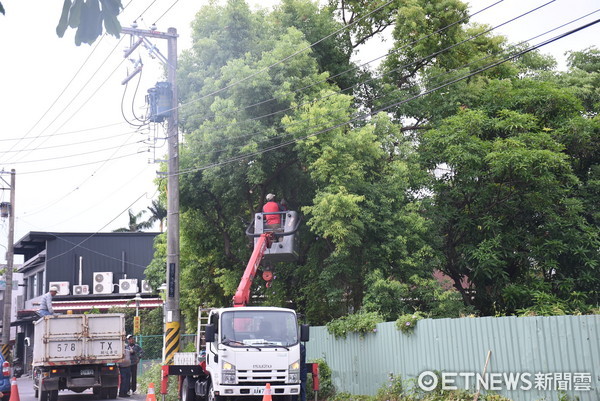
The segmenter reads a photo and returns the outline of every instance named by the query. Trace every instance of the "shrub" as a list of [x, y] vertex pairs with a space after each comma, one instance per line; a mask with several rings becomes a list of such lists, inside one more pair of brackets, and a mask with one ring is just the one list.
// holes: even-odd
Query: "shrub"
[[359, 312], [359, 313], [348, 315], [334, 320], [326, 324], [328, 332], [337, 338], [345, 338], [349, 332], [357, 332], [360, 336], [362, 338], [368, 333], [376, 332], [376, 324], [384, 321], [379, 314], [375, 312]]
[[[318, 398], [322, 400], [325, 399], [332, 399], [335, 395], [336, 391], [331, 378], [331, 370], [324, 359], [317, 359], [310, 362], [318, 363], [319, 367], [319, 380], [320, 388], [318, 392]], [[314, 400], [314, 392], [312, 389], [313, 384], [312, 375], [309, 374], [306, 386], [307, 400]]]
[[[147, 394], [148, 388], [150, 383], [154, 384], [156, 399], [163, 399], [159, 394], [161, 381], [162, 371], [161, 373], [162, 363], [154, 363], [151, 367], [146, 370], [143, 374], [138, 377], [138, 391], [143, 394]], [[178, 401], [178, 376], [169, 376], [168, 393], [166, 396], [165, 401]]]
[[376, 401], [397, 401], [406, 400], [404, 393], [404, 384], [400, 375], [395, 375], [391, 373], [389, 376], [388, 381], [381, 386], [378, 390], [376, 396]]
[[416, 313], [403, 315], [399, 317], [396, 321], [396, 325], [397, 329], [408, 335], [412, 334], [416, 326], [417, 322], [423, 318], [423, 315], [419, 312], [414, 312]]
[[328, 401], [374, 401], [375, 399], [374, 397], [365, 395], [353, 395], [349, 393], [345, 392], [341, 392], [328, 399]]

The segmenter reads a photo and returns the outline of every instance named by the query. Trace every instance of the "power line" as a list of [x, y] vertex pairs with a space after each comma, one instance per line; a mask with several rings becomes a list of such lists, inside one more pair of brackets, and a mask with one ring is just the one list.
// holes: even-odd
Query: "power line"
[[135, 22], [140, 19], [141, 19], [144, 14], [155, 4], [157, 0], [153, 0], [147, 7], [134, 21]]
[[46, 202], [43, 208], [34, 211], [29, 213], [25, 212], [23, 214], [33, 215], [41, 212], [48, 209], [76, 191], [78, 190], [88, 181], [100, 170], [110, 161], [115, 159], [112, 159], [120, 149], [124, 146], [127, 141], [116, 149], [110, 157], [110, 158], [106, 160], [98, 167], [84, 180], [82, 182], [75, 186], [75, 188], [66, 194], [59, 198], [54, 201]]
[[52, 171], [56, 171], [69, 169], [103, 163], [110, 161], [121, 159], [137, 155], [138, 154], [143, 153], [143, 151], [140, 151], [132, 153], [115, 157], [109, 158], [102, 160], [93, 161], [79, 164], [61, 167], [51, 168], [46, 168], [42, 170], [31, 171], [19, 172], [19, 175], [35, 174], [40, 173], [46, 173]]
[[[388, 0], [387, 2], [343, 27], [307, 46], [287, 56], [282, 59], [263, 68], [245, 77], [227, 85], [224, 87], [195, 99], [190, 103], [198, 101], [225, 91], [262, 73], [298, 55], [324, 41], [338, 34], [383, 8], [396, 0]], [[177, 107], [184, 106], [181, 105]]]
[[[55, 225], [63, 224], [93, 209], [98, 206], [106, 205], [106, 200], [112, 196], [116, 194], [121, 194], [123, 189], [124, 189], [130, 184], [144, 173], [145, 168], [143, 168], [132, 178], [128, 181], [123, 184], [119, 187], [114, 189], [111, 193], [106, 194], [102, 197], [98, 197], [98, 202], [85, 209], [81, 211], [77, 214], [73, 215], [54, 224]], [[47, 209], [53, 205], [45, 206], [40, 209], [38, 209], [31, 213], [23, 212], [22, 215], [29, 217], [39, 213]], [[55, 204], [63, 200], [68, 196], [72, 194], [72, 192], [57, 200], [53, 203]], [[151, 198], [156, 194], [156, 190], [155, 193]]]
[[[145, 192], [129, 205], [126, 209], [122, 211], [116, 216], [98, 230], [84, 239], [78, 243], [76, 243], [63, 239], [65, 242], [72, 243], [73, 247], [59, 254], [47, 259], [46, 263], [50, 261], [58, 258], [66, 254], [79, 247], [88, 250], [97, 254], [102, 255], [108, 258], [115, 259], [120, 261], [120, 259], [89, 249], [82, 247], [82, 243], [83, 244], [93, 237], [98, 234], [110, 224], [113, 222], [125, 212], [127, 211], [137, 202], [144, 196], [148, 194]], [[145, 268], [147, 266], [140, 266]], [[51, 233], [47, 234], [55, 235]]]
[[[292, 95], [310, 88], [322, 83], [325, 83], [333, 79], [358, 69], [379, 60], [384, 57], [397, 53], [407, 48], [415, 45], [422, 41], [427, 39], [448, 29], [455, 25], [465, 21], [495, 6], [504, 1], [505, 0], [500, 0], [465, 17], [443, 27], [429, 34], [416, 39], [409, 43], [382, 55], [368, 61], [360, 65], [352, 67], [337, 74], [315, 82], [285, 94], [288, 95]], [[243, 107], [235, 112], [241, 112], [250, 108], [269, 103], [278, 99], [274, 97]], [[264, 118], [277, 114], [294, 108], [287, 108], [276, 112], [257, 117], [256, 117], [244, 121], [253, 120]], [[181, 107], [200, 100], [198, 98], [192, 101], [181, 105]], [[355, 86], [364, 84], [369, 81], [354, 84], [351, 88]], [[206, 119], [209, 115], [205, 115], [200, 119]]]
[[179, 0], [175, 0], [171, 6], [162, 14], [155, 20], [154, 25], [156, 25], [171, 9], [177, 4]]
[[[545, 4], [495, 26], [445, 48], [434, 52], [422, 58], [389, 71], [379, 77], [381, 78], [392, 73], [426, 61], [465, 43], [475, 39], [511, 22], [516, 20], [551, 3], [551, 2]], [[325, 96], [283, 109], [279, 110], [275, 112], [226, 125], [212, 127], [212, 129], [226, 128], [248, 122], [294, 110], [300, 109], [302, 107], [324, 100], [328, 98], [345, 92], [353, 88], [367, 83], [373, 81], [378, 78], [371, 78], [337, 91], [333, 91]], [[235, 141], [243, 138], [255, 136], [255, 135], [261, 133], [256, 131], [246, 135], [238, 136], [231, 138], [226, 138], [223, 140], [231, 141]], [[425, 38], [420, 38], [402, 47], [411, 46]], [[386, 96], [397, 91], [411, 89], [410, 88], [399, 88], [393, 91], [385, 94]], [[299, 125], [307, 120], [298, 120], [291, 125]], [[463, 68], [475, 62], [483, 60], [481, 59], [455, 69]], [[544, 35], [567, 24], [561, 26], [545, 32]], [[281, 139], [280, 135], [269, 140]], [[370, 98], [371, 102], [378, 98]], [[581, 17], [569, 23], [571, 23], [584, 17]], [[241, 145], [238, 147], [243, 147], [247, 145]], [[490, 56], [482, 58], [484, 60]], [[281, 128], [281, 124], [276, 124]], [[389, 55], [396, 51], [388, 53]], [[536, 37], [528, 40], [535, 39]], [[449, 73], [447, 72], [440, 75]], [[381, 58], [379, 57], [374, 60]]]
[[100, 39], [94, 46], [92, 50], [73, 76], [67, 84], [59, 94], [54, 100], [46, 111], [42, 115], [26, 133], [23, 137], [21, 137], [17, 143], [13, 144], [9, 151], [13, 149], [17, 145], [28, 136], [43, 119], [56, 104], [57, 102], [71, 85], [87, 63], [97, 49], [105, 36], [104, 34]]
[[524, 49], [506, 57], [499, 61], [493, 62], [475, 71], [425, 91], [403, 100], [393, 103], [371, 112], [364, 113], [361, 115], [307, 135], [306, 136], [285, 142], [258, 151], [236, 156], [229, 159], [201, 167], [180, 170], [177, 175], [181, 175], [205, 170], [249, 158], [278, 149], [308, 138], [322, 134], [357, 121], [371, 117], [379, 113], [409, 102], [466, 79], [530, 52], [538, 49], [546, 45], [587, 28], [600, 22], [600, 19], [594, 21], [567, 32], [554, 37], [530, 48]]
[[95, 149], [91, 151], [83, 152], [75, 154], [63, 155], [41, 159], [34, 160], [30, 160], [18, 162], [14, 162], [11, 164], [22, 164], [42, 162], [57, 160], [61, 160], [69, 158], [77, 157], [87, 155], [94, 154], [102, 152], [109, 150], [120, 149], [124, 146], [136, 145], [144, 141], [135, 141], [137, 142], [128, 143], [123, 145], [117, 146], [112, 146], [107, 148], [99, 149]]
[[[102, 67], [106, 64], [109, 58], [120, 44], [123, 38], [121, 38], [96, 70], [71, 100], [45, 128], [34, 138], [28, 143], [31, 144], [43, 135], [40, 135], [49, 128], [71, 105], [84, 89], [98, 73]], [[70, 86], [75, 79], [83, 69], [93, 54], [99, 46], [102, 40], [106, 35], [105, 33], [96, 44], [93, 49], [79, 68], [76, 73], [66, 86], [57, 97], [52, 104], [33, 126], [25, 135], [22, 139], [25, 139], [26, 137], [42, 120], [54, 106]], [[89, 101], [108, 80], [108, 77], [93, 93], [91, 97], [86, 100], [82, 106], [57, 129], [57, 131], [73, 118], [76, 113]], [[157, 1], [155, 0], [141, 13], [139, 18]], [[133, 0], [132, 0], [122, 9], [125, 10], [130, 5]], [[55, 130], [55, 133], [43, 137], [51, 137], [57, 133]], [[108, 76], [112, 76], [116, 70], [116, 69]], [[116, 67], [119, 68], [123, 61]], [[167, 10], [163, 15], [169, 11]], [[34, 150], [38, 148], [33, 148]]]
[[[537, 7], [529, 11], [492, 28], [487, 30], [484, 32], [458, 43], [441, 50], [426, 57], [424, 59], [432, 57], [450, 49], [463, 43], [467, 41], [477, 37], [490, 31], [506, 24], [514, 20], [530, 13], [546, 5], [552, 3], [550, 2], [538, 7]], [[353, 87], [350, 87], [328, 95], [322, 98], [313, 101], [308, 103], [313, 103], [335, 94], [340, 93]], [[361, 85], [372, 80], [372, 79], [361, 82], [355, 85]], [[297, 105], [295, 108], [298, 108], [306, 104]], [[281, 137], [276, 137], [272, 139], [277, 139]], [[493, 5], [498, 4], [498, 2], [493, 4]], [[416, 43], [414, 41], [410, 43]], [[405, 66], [399, 68], [405, 68]], [[233, 139], [241, 138], [237, 137]], [[44, 161], [42, 160], [36, 160], [39, 161]], [[445, 29], [444, 27], [440, 29]], [[294, 109], [292, 108], [288, 108], [288, 109]]]
[[[60, 133], [51, 134], [45, 135], [38, 135], [38, 138], [52, 137], [77, 134], [90, 131], [102, 129], [124, 124], [126, 123], [121, 122], [113, 123], [100, 126], [91, 127], [73, 131], [68, 131]], [[0, 139], [0, 142], [7, 141], [18, 141], [24, 138], [22, 137], [17, 137], [13, 138], [6, 138]]]
[[[31, 151], [54, 149], [74, 146], [96, 142], [119, 137], [126, 135], [130, 135], [132, 133], [138, 132], [136, 129], [135, 131], [131, 131], [103, 137], [99, 138], [90, 139], [85, 141], [76, 142], [72, 142], [64, 144], [43, 147], [39, 147]], [[5, 153], [9, 153], [25, 151], [28, 149], [18, 149], [16, 150], [0, 151], [0, 154]]]
[[[121, 38], [117, 43], [103, 62], [96, 70], [84, 85], [71, 100], [59, 113], [46, 127], [45, 129], [41, 131], [43, 133], [47, 129], [68, 109], [75, 100], [82, 92], [84, 88], [88, 85], [107, 61], [109, 56], [113, 53], [120, 44], [123, 38]], [[91, 95], [65, 122], [56, 129], [54, 133], [58, 132], [64, 125], [78, 113], [81, 109], [98, 91], [108, 80], [116, 70], [122, 64], [124, 60], [122, 60], [119, 64]], [[38, 147], [45, 143], [49, 137], [46, 137], [38, 146]], [[28, 143], [31, 144], [39, 137], [37, 137]], [[34, 148], [26, 153], [24, 157], [30, 153]]]

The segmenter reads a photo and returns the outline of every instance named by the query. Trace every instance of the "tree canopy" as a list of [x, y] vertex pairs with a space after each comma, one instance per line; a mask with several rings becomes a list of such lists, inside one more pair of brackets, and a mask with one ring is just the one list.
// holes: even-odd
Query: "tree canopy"
[[[208, 306], [229, 305], [252, 249], [244, 230], [271, 191], [287, 200], [289, 208], [303, 214], [300, 261], [276, 264], [274, 285], [268, 288], [257, 280], [253, 287], [254, 303], [293, 306], [315, 325], [361, 310], [378, 313], [388, 319], [416, 310], [438, 317], [476, 312], [482, 315], [526, 313], [586, 313], [600, 301], [600, 245], [598, 218], [600, 121], [598, 117], [599, 52], [594, 48], [571, 53], [568, 72], [558, 72], [552, 59], [534, 51], [513, 59], [506, 56], [527, 48], [511, 44], [485, 27], [469, 22], [467, 5], [459, 0], [393, 2], [378, 10], [376, 2], [343, 1], [320, 6], [308, 0], [284, 0], [272, 11], [252, 11], [243, 0], [203, 6], [193, 22], [193, 47], [182, 54], [179, 64], [180, 125], [184, 136], [181, 152], [181, 280], [183, 313], [193, 321], [199, 303]], [[393, 30], [393, 47], [377, 70], [353, 63], [352, 51], [386, 27]], [[156, 287], [164, 281], [165, 236], [159, 236], [155, 259], [147, 272]], [[431, 275], [441, 271], [451, 282], [450, 289]], [[495, 62], [495, 67], [471, 74]]]

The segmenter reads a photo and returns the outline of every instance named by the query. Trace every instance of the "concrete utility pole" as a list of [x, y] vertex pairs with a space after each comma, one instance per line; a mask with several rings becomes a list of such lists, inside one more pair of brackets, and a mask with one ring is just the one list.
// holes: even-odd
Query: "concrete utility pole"
[[[164, 312], [165, 331], [163, 353], [163, 364], [171, 364], [175, 353], [179, 351], [180, 341], [180, 306], [179, 263], [180, 255], [179, 232], [179, 152], [178, 129], [178, 98], [176, 80], [177, 56], [177, 29], [169, 28], [167, 33], [129, 28], [122, 28], [123, 33], [137, 36], [141, 39], [134, 43], [135, 48], [145, 41], [157, 57], [167, 65], [167, 77], [172, 89], [171, 107], [167, 122], [168, 126], [167, 136], [168, 149], [167, 214], [167, 297]], [[149, 43], [147, 38], [159, 38], [168, 40], [168, 55], [166, 59]], [[126, 58], [132, 50], [126, 52]]]
[[[10, 204], [8, 208], [9, 218], [9, 228], [7, 250], [6, 254], [7, 266], [5, 275], [6, 287], [4, 294], [4, 308], [3, 315], [2, 344], [9, 344], [10, 340], [10, 327], [11, 321], [13, 274], [14, 252], [14, 222], [15, 200], [15, 171], [13, 168], [10, 173], [11, 177], [9, 186], [10, 192]], [[7, 174], [7, 172], [2, 171], [0, 174]]]

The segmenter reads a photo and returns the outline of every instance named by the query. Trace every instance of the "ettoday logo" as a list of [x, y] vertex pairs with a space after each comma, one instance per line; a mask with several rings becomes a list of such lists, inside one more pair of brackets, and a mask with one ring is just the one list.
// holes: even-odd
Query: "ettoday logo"
[[534, 389], [544, 391], [552, 390], [559, 391], [591, 391], [592, 373], [581, 373], [559, 372], [545, 373], [539, 372], [534, 374], [527, 372], [490, 373], [482, 374], [471, 372], [442, 372], [424, 371], [419, 376], [417, 382], [420, 389], [427, 392], [432, 391], [437, 388], [448, 391], [461, 389], [468, 390], [475, 388], [476, 392], [482, 390], [491, 391], [512, 391], [521, 390], [526, 391]]

